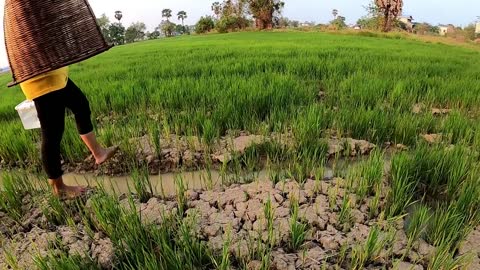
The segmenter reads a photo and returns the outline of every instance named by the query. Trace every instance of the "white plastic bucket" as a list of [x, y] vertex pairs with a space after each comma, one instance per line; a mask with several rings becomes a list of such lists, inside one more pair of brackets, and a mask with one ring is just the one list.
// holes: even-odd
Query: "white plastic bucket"
[[23, 125], [26, 130], [37, 129], [41, 127], [34, 102], [29, 100], [26, 100], [21, 103], [15, 107], [15, 108], [19, 115], [21, 119]]

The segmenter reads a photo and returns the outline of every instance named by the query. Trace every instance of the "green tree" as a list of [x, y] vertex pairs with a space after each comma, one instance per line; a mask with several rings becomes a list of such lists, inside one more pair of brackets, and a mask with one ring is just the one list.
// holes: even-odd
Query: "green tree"
[[276, 26], [280, 28], [286, 28], [290, 26], [292, 22], [286, 17], [281, 17], [279, 18], [278, 19], [277, 24]]
[[100, 18], [97, 18], [97, 23], [106, 41], [110, 43], [109, 31], [110, 21], [106, 14], [102, 14]]
[[399, 14], [401, 14], [403, 7], [403, 0], [375, 0], [375, 3], [378, 9], [382, 16], [382, 29], [384, 32], [388, 32], [392, 30], [393, 25], [397, 18]]
[[174, 32], [175, 32], [176, 26], [176, 24], [172, 23], [171, 22], [167, 20], [163, 20], [159, 26], [156, 28], [158, 29], [162, 30], [161, 31], [165, 36], [166, 37], [172, 37]]
[[120, 23], [111, 23], [109, 27], [109, 32], [110, 42], [114, 44], [115, 45], [120, 45], [125, 43], [125, 27]]
[[161, 35], [160, 30], [159, 32], [156, 28], [153, 32], [147, 33], [147, 38], [151, 40], [156, 39], [158, 39]]
[[361, 29], [365, 29], [377, 31], [380, 30], [381, 20], [379, 17], [376, 17], [364, 16], [357, 21], [357, 25], [360, 26]]
[[172, 16], [172, 10], [170, 9], [163, 9], [162, 12], [162, 18], [166, 18], [166, 22], [167, 20], [169, 23], [169, 18], [173, 17]]
[[255, 20], [256, 27], [259, 29], [271, 29], [273, 26], [273, 21], [275, 14], [279, 14], [284, 6], [284, 2], [279, 0], [245, 0], [248, 4], [251, 12]]
[[330, 22], [330, 25], [334, 27], [335, 29], [339, 30], [343, 29], [347, 27], [346, 20], [346, 18], [342, 16], [337, 16], [334, 20]]
[[473, 24], [473, 23], [463, 28], [464, 35], [466, 39], [471, 40], [475, 40], [477, 36], [476, 32], [475, 34], [476, 28], [476, 24]]
[[204, 17], [202, 16], [197, 23], [195, 27], [195, 31], [197, 34], [201, 34], [209, 32], [214, 29], [215, 25], [214, 20], [211, 16], [206, 16]]
[[125, 40], [127, 43], [131, 43], [142, 40], [145, 38], [146, 25], [142, 22], [135, 22], [137, 23], [132, 23], [127, 29], [125, 35]]

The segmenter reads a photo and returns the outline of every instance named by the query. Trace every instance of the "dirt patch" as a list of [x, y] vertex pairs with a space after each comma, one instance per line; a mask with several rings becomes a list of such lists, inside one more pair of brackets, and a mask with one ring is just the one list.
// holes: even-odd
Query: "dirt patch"
[[443, 116], [448, 114], [453, 110], [449, 109], [435, 108], [433, 108], [431, 109], [432, 115], [437, 116]]
[[423, 137], [421, 138], [427, 142], [427, 143], [432, 144], [437, 144], [442, 142], [442, 138], [443, 138], [442, 134], [424, 134], [420, 136]]

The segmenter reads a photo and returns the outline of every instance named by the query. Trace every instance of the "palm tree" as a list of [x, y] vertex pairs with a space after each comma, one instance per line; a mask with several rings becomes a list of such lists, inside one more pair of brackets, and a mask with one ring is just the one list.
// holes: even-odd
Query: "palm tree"
[[184, 26], [184, 19], [188, 18], [187, 17], [187, 13], [184, 11], [180, 11], [179, 13], [178, 11], [177, 17], [178, 15], [178, 20], [181, 20], [182, 22], [182, 26]]
[[164, 9], [162, 12], [162, 18], [166, 18], [169, 23], [169, 18], [172, 17], [172, 10], [170, 9]]
[[339, 13], [337, 9], [333, 9], [332, 14], [334, 16], [334, 20], [337, 18], [338, 14]]
[[393, 21], [397, 19], [398, 15], [401, 14], [403, 7], [403, 0], [375, 0], [375, 3], [377, 7], [379, 12], [383, 15], [383, 32], [387, 32], [391, 30]]
[[220, 15], [222, 11], [222, 7], [220, 3], [219, 2], [215, 2], [213, 3], [211, 8], [214, 14], [216, 15], [217, 19], [221, 18], [220, 17]]
[[123, 17], [122, 11], [115, 11], [115, 17], [119, 22], [120, 24], [120, 22]]

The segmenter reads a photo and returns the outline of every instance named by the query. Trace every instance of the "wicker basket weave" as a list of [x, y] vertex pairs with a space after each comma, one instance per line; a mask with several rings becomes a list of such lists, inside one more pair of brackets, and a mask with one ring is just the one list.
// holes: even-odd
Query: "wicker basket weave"
[[13, 79], [9, 86], [16, 85], [40, 74], [60, 68], [86, 59], [108, 50], [111, 46], [107, 44], [96, 22], [96, 18], [90, 6], [86, 0], [5, 0], [4, 20], [5, 42]]

